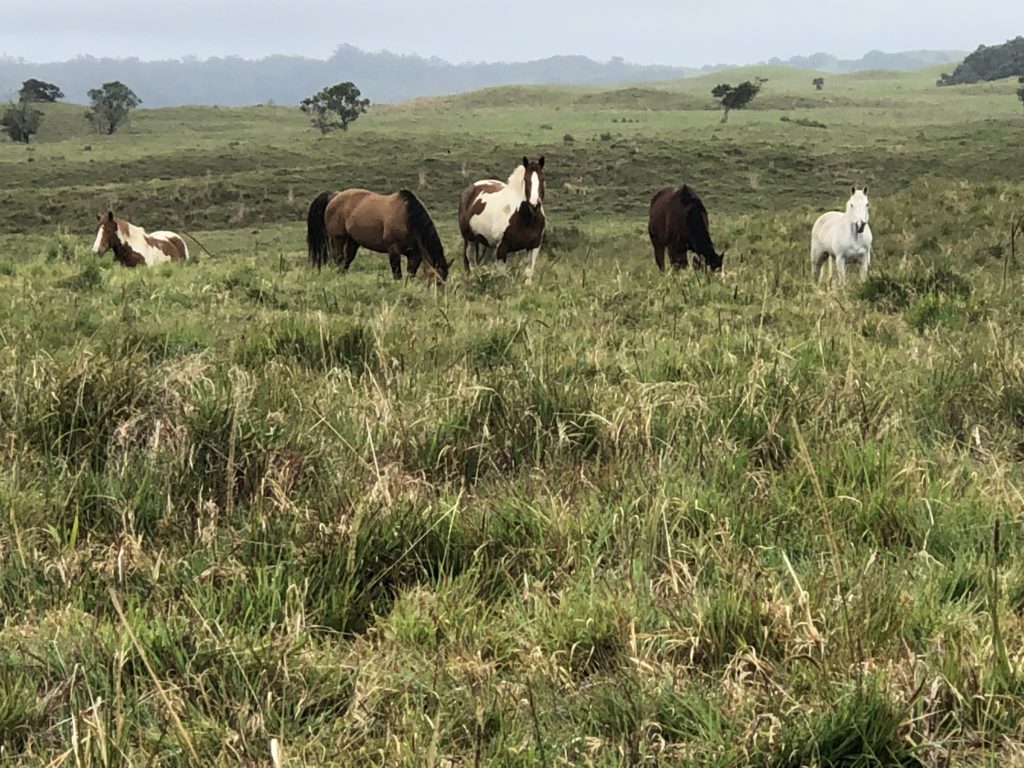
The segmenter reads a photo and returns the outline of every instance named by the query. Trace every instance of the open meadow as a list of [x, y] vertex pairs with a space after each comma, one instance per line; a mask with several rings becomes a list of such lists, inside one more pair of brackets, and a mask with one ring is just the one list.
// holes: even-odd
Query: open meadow
[[[1011, 258], [1010, 222], [1024, 215], [1024, 118], [1013, 82], [936, 89], [937, 71], [829, 76], [818, 93], [807, 71], [765, 68], [633, 88], [512, 87], [374, 108], [344, 133], [321, 137], [295, 107], [140, 109], [115, 136], [91, 134], [78, 106], [50, 105], [37, 144], [0, 144], [0, 764], [34, 766], [271, 766], [270, 739], [277, 739], [287, 766], [1024, 766], [1024, 235]], [[352, 186], [414, 190], [434, 217], [453, 268], [447, 285], [391, 277], [386, 257], [361, 250], [348, 274], [306, 263], [305, 212], [317, 193]], [[532, 284], [524, 284], [522, 256], [465, 273], [456, 219], [459, 192], [475, 178], [506, 178], [523, 156], [546, 155], [548, 231]], [[704, 198], [723, 273], [658, 273], [647, 240], [647, 206], [656, 188], [687, 182]], [[810, 283], [809, 232], [818, 213], [843, 206], [852, 185], [870, 184], [875, 244], [868, 283], [816, 288]], [[194, 263], [128, 270], [90, 252], [98, 213], [109, 210], [147, 228], [191, 232]], [[723, 125], [708, 91], [756, 73], [770, 78], [758, 99]]]

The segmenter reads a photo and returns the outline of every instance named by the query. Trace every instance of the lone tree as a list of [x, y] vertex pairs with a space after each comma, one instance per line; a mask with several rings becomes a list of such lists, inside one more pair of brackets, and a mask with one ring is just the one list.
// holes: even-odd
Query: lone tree
[[300, 109], [310, 116], [311, 123], [325, 135], [338, 127], [347, 132], [348, 125], [356, 120], [370, 105], [369, 99], [360, 98], [362, 92], [351, 82], [346, 81], [323, 89], [314, 95], [303, 100], [300, 105]]
[[59, 87], [53, 84], [33, 78], [31, 78], [23, 82], [22, 86], [18, 94], [18, 100], [24, 102], [53, 103], [64, 98], [64, 94]]
[[818, 77], [813, 79], [812, 83], [818, 91], [822, 91], [826, 80], [822, 77]]
[[30, 102], [22, 99], [15, 103], [11, 102], [0, 118], [0, 128], [12, 141], [26, 144], [30, 143], [31, 137], [37, 133], [42, 123], [43, 117], [42, 111], [32, 106]]
[[130, 111], [142, 103], [136, 94], [119, 80], [103, 84], [101, 88], [88, 90], [88, 95], [91, 101], [91, 105], [86, 117], [99, 132], [109, 135], [114, 133], [117, 128], [127, 117]]
[[720, 104], [724, 111], [721, 123], [727, 122], [730, 112], [735, 109], [737, 110], [746, 108], [749, 104], [760, 91], [767, 79], [759, 77], [752, 81], [745, 81], [736, 86], [729, 84], [721, 84], [712, 89], [712, 95], [719, 100]]

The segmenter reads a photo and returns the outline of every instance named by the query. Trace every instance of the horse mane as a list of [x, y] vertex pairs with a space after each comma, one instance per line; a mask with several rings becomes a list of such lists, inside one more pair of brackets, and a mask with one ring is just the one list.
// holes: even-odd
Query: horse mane
[[707, 224], [707, 210], [699, 196], [685, 184], [679, 190], [680, 197], [686, 207], [686, 219], [688, 235], [694, 247], [706, 260], [716, 253]]
[[509, 177], [506, 186], [513, 187], [518, 193], [525, 194], [526, 172], [526, 167], [520, 164], [515, 169]]
[[326, 208], [335, 194], [330, 192], [324, 192], [315, 198], [310, 206], [307, 219], [307, 241], [308, 253], [311, 263], [319, 269], [327, 262], [329, 255], [329, 245], [325, 220]]
[[446, 279], [448, 263], [445, 258], [442, 244], [434, 224], [428, 212], [414, 193], [406, 189], [402, 189], [397, 193], [405, 203], [408, 223], [420, 238], [423, 246], [426, 250], [432, 265], [442, 278]]

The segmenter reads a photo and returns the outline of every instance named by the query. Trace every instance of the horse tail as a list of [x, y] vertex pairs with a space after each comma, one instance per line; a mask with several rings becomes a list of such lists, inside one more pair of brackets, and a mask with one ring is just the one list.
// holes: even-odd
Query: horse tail
[[433, 267], [444, 281], [448, 276], [448, 263], [445, 257], [443, 247], [435, 226], [428, 212], [414, 193], [406, 189], [401, 189], [398, 194], [404, 202], [406, 207], [407, 220], [410, 227], [419, 237]]
[[307, 219], [307, 243], [310, 262], [319, 269], [328, 260], [329, 252], [329, 246], [326, 227], [326, 208], [335, 194], [330, 192], [324, 192], [315, 198], [310, 206]]

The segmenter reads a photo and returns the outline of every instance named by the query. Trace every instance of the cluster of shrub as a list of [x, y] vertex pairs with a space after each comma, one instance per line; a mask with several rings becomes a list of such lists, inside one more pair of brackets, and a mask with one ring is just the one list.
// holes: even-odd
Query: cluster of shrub
[[[41, 128], [45, 113], [36, 105], [54, 103], [66, 98], [61, 89], [55, 84], [32, 78], [23, 82], [15, 100], [10, 102], [0, 118], [0, 131], [15, 142], [28, 144]], [[301, 102], [300, 109], [309, 116], [312, 123], [323, 135], [339, 128], [343, 131], [369, 107], [369, 99], [361, 98], [361, 91], [352, 82], [344, 82], [325, 88]], [[99, 133], [112, 134], [125, 120], [130, 112], [143, 102], [130, 88], [119, 81], [111, 81], [87, 92], [91, 103], [85, 116]]]
[[[28, 144], [42, 126], [44, 114], [36, 105], [56, 102], [64, 99], [64, 94], [58, 86], [35, 78], [31, 78], [23, 82], [15, 100], [11, 101], [0, 118], [0, 130], [15, 142]], [[112, 134], [124, 121], [130, 112], [142, 102], [132, 90], [119, 81], [105, 83], [99, 88], [89, 90], [90, 107], [86, 113], [87, 120], [101, 133]]]

